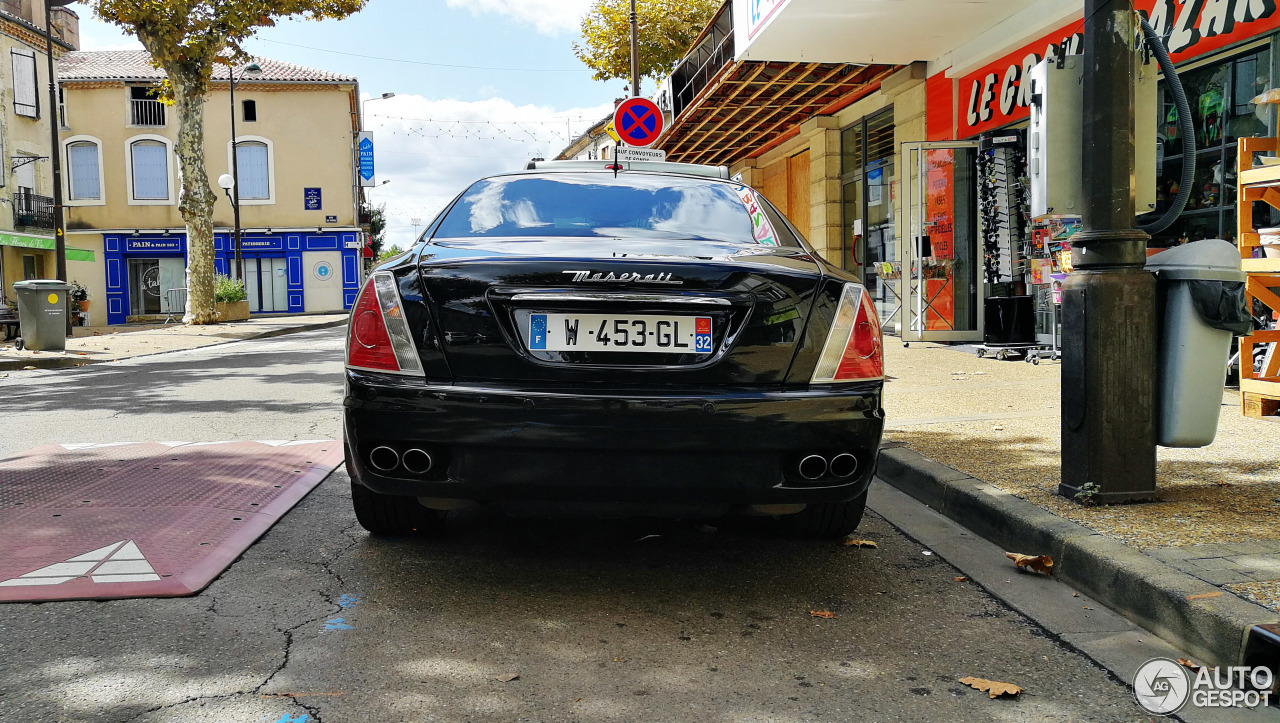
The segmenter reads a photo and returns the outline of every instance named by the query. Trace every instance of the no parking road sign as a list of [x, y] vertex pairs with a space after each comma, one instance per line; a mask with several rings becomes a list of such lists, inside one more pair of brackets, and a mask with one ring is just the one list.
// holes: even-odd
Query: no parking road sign
[[663, 129], [663, 114], [654, 102], [644, 98], [634, 97], [626, 100], [617, 106], [613, 120], [614, 126], [622, 141], [631, 147], [647, 147], [657, 140]]

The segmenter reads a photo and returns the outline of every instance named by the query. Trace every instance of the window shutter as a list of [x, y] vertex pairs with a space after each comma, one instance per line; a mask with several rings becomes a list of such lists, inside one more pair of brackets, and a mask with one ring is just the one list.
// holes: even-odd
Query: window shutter
[[243, 200], [265, 200], [270, 198], [270, 186], [268, 152], [267, 146], [259, 142], [239, 142], [237, 146], [237, 160], [240, 192], [239, 197]]
[[72, 200], [101, 200], [101, 183], [100, 182], [98, 145], [92, 143], [83, 142], [73, 144], [69, 147], [70, 185], [70, 195]]
[[136, 200], [169, 200], [168, 148], [164, 143], [153, 141], [139, 141], [132, 145], [132, 159], [133, 195]]
[[14, 103], [15, 113], [19, 115], [34, 118], [39, 118], [39, 112], [35, 56], [33, 52], [26, 51], [12, 50], [11, 55], [14, 84]]

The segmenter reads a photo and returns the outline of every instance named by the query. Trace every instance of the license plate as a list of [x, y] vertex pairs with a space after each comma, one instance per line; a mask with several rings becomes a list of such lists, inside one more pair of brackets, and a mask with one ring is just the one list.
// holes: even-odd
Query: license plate
[[532, 314], [530, 318], [529, 349], [540, 351], [599, 351], [712, 354], [712, 319], [708, 317], [651, 315], [539, 314]]

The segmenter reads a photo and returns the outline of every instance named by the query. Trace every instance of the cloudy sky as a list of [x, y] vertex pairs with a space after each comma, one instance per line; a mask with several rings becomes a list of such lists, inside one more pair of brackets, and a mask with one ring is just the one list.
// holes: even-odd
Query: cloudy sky
[[[364, 98], [394, 92], [396, 97], [367, 104], [366, 128], [375, 134], [378, 178], [392, 182], [368, 193], [375, 203], [386, 203], [389, 216], [388, 243], [404, 246], [411, 244], [417, 218], [419, 232], [456, 193], [480, 176], [521, 167], [532, 156], [550, 157], [612, 109], [614, 97], [624, 97], [624, 81], [597, 82], [572, 53], [580, 21], [592, 0], [370, 0], [365, 11], [344, 21], [288, 22], [264, 30], [248, 46], [254, 54], [358, 76]], [[73, 6], [81, 16], [82, 46], [86, 51], [141, 47], [115, 27], [96, 20], [83, 4]]]

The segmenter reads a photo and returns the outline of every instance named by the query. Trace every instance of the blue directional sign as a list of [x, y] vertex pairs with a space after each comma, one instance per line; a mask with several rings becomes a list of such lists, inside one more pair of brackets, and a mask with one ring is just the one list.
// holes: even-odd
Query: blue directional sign
[[371, 136], [366, 133], [360, 133], [358, 143], [360, 186], [374, 186], [375, 174], [374, 144]]
[[304, 202], [305, 210], [312, 211], [322, 210], [323, 206], [322, 199], [322, 188], [304, 188]]

